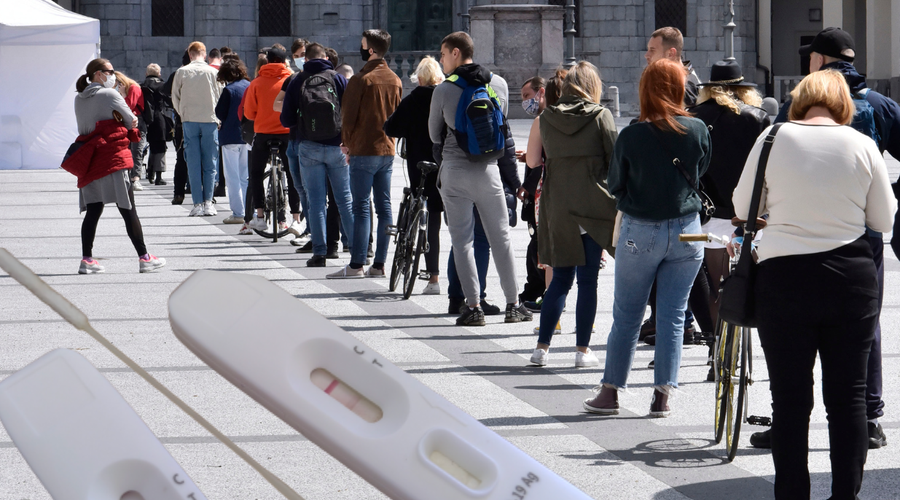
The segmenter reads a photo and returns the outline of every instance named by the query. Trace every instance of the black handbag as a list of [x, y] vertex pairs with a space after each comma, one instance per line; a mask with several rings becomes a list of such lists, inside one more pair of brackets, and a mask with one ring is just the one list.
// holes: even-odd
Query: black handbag
[[719, 317], [730, 324], [745, 327], [757, 327], [755, 296], [755, 282], [758, 266], [753, 258], [751, 244], [756, 231], [756, 225], [767, 163], [775, 136], [782, 123], [774, 125], [765, 139], [759, 160], [751, 200], [747, 225], [743, 238], [743, 242], [738, 263], [734, 271], [722, 283], [719, 295]]
[[699, 213], [701, 225], [705, 225], [711, 218], [714, 213], [716, 208], [712, 200], [703, 190], [703, 186], [702, 181], [698, 178], [696, 187], [688, 172], [684, 167], [682, 161], [678, 157], [674, 155], [664, 142], [655, 125], [651, 124], [652, 129], [660, 139], [660, 144], [673, 158], [673, 163], [683, 176], [692, 190], [696, 193], [700, 200], [702, 205], [701, 209]]

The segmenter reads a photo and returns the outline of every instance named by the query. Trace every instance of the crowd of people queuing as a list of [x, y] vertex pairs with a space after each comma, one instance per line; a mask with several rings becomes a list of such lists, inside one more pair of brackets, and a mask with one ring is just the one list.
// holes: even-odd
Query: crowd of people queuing
[[[507, 81], [475, 62], [475, 47], [469, 35], [459, 31], [443, 38], [439, 59], [423, 57], [411, 78], [418, 86], [404, 99], [402, 81], [383, 58], [390, 48], [390, 34], [377, 28], [363, 32], [359, 50], [365, 65], [356, 73], [330, 48], [298, 38], [289, 49], [277, 44], [259, 51], [251, 80], [249, 66], [227, 47], [208, 51], [200, 41], [189, 44], [180, 68], [164, 82], [158, 64], [149, 65], [142, 85], [117, 72], [106, 59], [93, 60], [77, 83], [76, 113], [80, 138], [63, 165], [78, 176], [83, 224], [81, 273], [104, 272], [91, 253], [96, 225], [105, 203], [116, 203], [140, 259], [140, 272], [157, 270], [165, 261], [147, 253], [134, 201], [142, 177], [162, 186], [167, 142], [174, 140], [177, 151], [173, 205], [191, 194], [191, 216], [216, 216], [214, 197], [227, 195], [231, 214], [225, 224], [242, 224], [240, 235], [265, 228], [263, 175], [270, 150], [276, 148], [289, 172], [291, 221], [281, 221], [310, 267], [325, 267], [342, 246], [350, 261], [327, 279], [385, 277], [392, 209], [390, 193], [396, 138], [404, 138], [411, 185], [421, 181], [420, 161], [437, 162], [441, 169], [424, 175], [429, 212], [429, 248], [425, 255], [425, 294], [440, 294], [440, 226], [448, 225], [451, 247], [447, 270], [449, 309], [460, 326], [479, 326], [502, 309], [485, 301], [486, 273], [493, 252], [509, 324], [530, 320], [541, 313], [531, 364], [544, 366], [570, 290], [577, 281], [575, 317], [575, 367], [600, 366], [600, 360], [590, 349], [598, 298], [598, 276], [607, 254], [615, 259], [613, 312], [602, 377], [595, 396], [582, 402], [586, 412], [617, 415], [619, 391], [625, 390], [639, 340], [656, 346], [650, 416], [665, 417], [679, 381], [682, 345], [694, 342], [693, 318], [706, 338], [716, 329], [718, 285], [727, 274], [734, 247], [678, 240], [683, 233], [741, 234], [740, 221], [759, 215], [768, 219], [758, 246], [758, 330], [769, 371], [773, 413], [772, 429], [752, 435], [753, 446], [773, 448], [776, 498], [809, 498], [808, 435], [815, 358], [820, 356], [833, 470], [833, 498], [857, 498], [867, 451], [887, 444], [878, 420], [883, 414], [879, 320], [884, 280], [882, 233], [893, 229], [897, 204], [882, 156], [885, 149], [900, 159], [900, 106], [871, 89], [853, 66], [854, 40], [839, 28], [824, 29], [800, 54], [810, 57], [810, 74], [793, 90], [774, 122], [788, 122], [772, 141], [758, 214], [749, 214], [760, 153], [774, 123], [755, 85], [746, 80], [735, 60], [716, 61], [704, 83], [683, 59], [683, 38], [676, 28], [662, 28], [651, 34], [639, 86], [640, 116], [620, 131], [610, 111], [601, 105], [602, 84], [599, 69], [585, 60], [546, 79], [537, 76], [521, 83], [522, 107], [533, 119], [526, 148], [518, 151], [507, 128], [494, 156], [478, 156], [463, 142], [460, 117], [472, 92], [483, 91], [506, 117], [510, 91]], [[531, 238], [526, 253], [527, 281], [520, 293], [510, 236], [518, 197]], [[710, 218], [704, 206], [700, 188], [716, 207]], [[519, 178], [518, 160], [526, 164], [524, 181]]]

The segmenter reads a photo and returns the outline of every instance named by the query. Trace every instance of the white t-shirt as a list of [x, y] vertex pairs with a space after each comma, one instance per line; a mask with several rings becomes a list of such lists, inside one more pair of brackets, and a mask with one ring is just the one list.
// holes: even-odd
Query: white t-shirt
[[[760, 261], [774, 257], [817, 253], [833, 250], [854, 241], [864, 234], [866, 226], [878, 232], [891, 232], [897, 203], [891, 188], [884, 159], [873, 140], [848, 126], [809, 125], [790, 122], [782, 126], [775, 137], [767, 165], [759, 214], [769, 213], [768, 225], [758, 251]], [[737, 217], [747, 219], [760, 153], [770, 126], [759, 137], [748, 157], [739, 182], [732, 195]]]

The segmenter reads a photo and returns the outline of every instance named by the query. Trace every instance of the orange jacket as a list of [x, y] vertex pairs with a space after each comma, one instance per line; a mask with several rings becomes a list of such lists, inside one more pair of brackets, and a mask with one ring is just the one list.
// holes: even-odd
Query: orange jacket
[[243, 113], [247, 118], [254, 121], [254, 132], [258, 134], [288, 134], [289, 130], [281, 125], [280, 118], [280, 113], [273, 110], [274, 101], [281, 90], [284, 80], [292, 74], [283, 63], [270, 63], [263, 66], [260, 70], [258, 77], [251, 82], [245, 93]]

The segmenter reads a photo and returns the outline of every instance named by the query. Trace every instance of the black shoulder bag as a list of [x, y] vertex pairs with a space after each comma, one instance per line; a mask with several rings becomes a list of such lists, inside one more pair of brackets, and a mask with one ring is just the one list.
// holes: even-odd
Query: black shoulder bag
[[665, 144], [664, 139], [654, 124], [651, 123], [650, 126], [660, 140], [660, 144], [666, 151], [669, 155], [673, 156], [673, 163], [683, 176], [692, 190], [696, 193], [700, 200], [702, 205], [700, 212], [699, 211], [701, 225], [705, 225], [711, 218], [715, 211], [716, 207], [711, 199], [702, 189], [702, 183], [698, 177], [697, 187], [684, 167], [682, 161], [672, 153], [671, 149]]
[[766, 137], [760, 156], [748, 216], [748, 220], [738, 263], [734, 271], [722, 283], [719, 298], [719, 317], [733, 325], [748, 327], [757, 327], [755, 296], [755, 282], [757, 270], [757, 265], [753, 258], [751, 246], [756, 230], [756, 225], [763, 185], [765, 181], [765, 173], [769, 156], [775, 136], [782, 124], [780, 123], [774, 126]]

